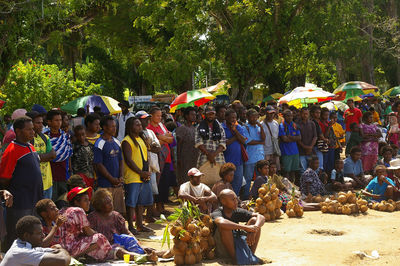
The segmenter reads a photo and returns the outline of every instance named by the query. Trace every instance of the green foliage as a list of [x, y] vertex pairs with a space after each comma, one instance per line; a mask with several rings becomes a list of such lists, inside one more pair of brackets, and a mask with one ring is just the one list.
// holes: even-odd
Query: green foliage
[[[28, 110], [35, 104], [40, 104], [48, 110], [54, 107], [58, 107], [78, 97], [94, 94], [94, 93], [101, 94], [101, 87], [99, 84], [89, 83], [83, 80], [73, 80], [71, 71], [61, 69], [56, 65], [48, 65], [38, 63], [30, 59], [25, 63], [19, 62], [13, 66], [5, 83], [0, 89], [1, 97], [7, 101], [3, 111], [10, 113], [17, 108], [24, 108]], [[86, 68], [79, 67], [82, 77], [90, 71]]]

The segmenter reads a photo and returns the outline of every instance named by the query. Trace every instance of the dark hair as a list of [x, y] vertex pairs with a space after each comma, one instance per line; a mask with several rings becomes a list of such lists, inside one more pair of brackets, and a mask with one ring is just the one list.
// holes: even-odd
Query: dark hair
[[224, 163], [221, 167], [219, 171], [219, 175], [221, 178], [225, 178], [223, 177], [225, 176], [229, 173], [233, 171], [233, 172], [236, 171], [236, 166], [232, 163]]
[[184, 109], [183, 114], [183, 115], [186, 120], [186, 115], [187, 117], [190, 113], [191, 112], [193, 111], [196, 112], [196, 109], [193, 107], [188, 107]]
[[83, 196], [88, 195], [88, 194], [87, 190], [86, 192], [78, 194], [69, 201], [69, 205], [72, 207], [76, 207], [75, 202], [77, 201], [79, 202]]
[[310, 112], [313, 113], [318, 110], [321, 110], [320, 106], [316, 105], [312, 105], [310, 108]]
[[363, 113], [362, 117], [362, 121], [365, 122], [368, 117], [373, 115], [372, 114], [372, 113], [368, 111], [364, 112], [366, 113]]
[[337, 117], [337, 113], [335, 112], [331, 112], [329, 116], [329, 118], [331, 118], [336, 115]]
[[316, 156], [314, 155], [310, 157], [309, 159], [309, 163], [310, 165], [313, 161], [314, 162], [318, 160], [319, 162], [319, 158]]
[[300, 110], [300, 112], [309, 111], [309, 108], [307, 107], [302, 107]]
[[225, 108], [223, 109], [227, 109], [227, 107], [225, 105], [221, 104], [215, 106], [215, 111], [218, 113], [221, 109]]
[[46, 120], [49, 121], [53, 120], [54, 116], [60, 115], [62, 119], [62, 114], [60, 110], [50, 110], [48, 113], [47, 111]]
[[265, 166], [269, 166], [269, 162], [266, 160], [259, 160], [256, 164], [256, 169], [259, 170], [263, 168]]
[[101, 112], [101, 107], [99, 106], [95, 106], [93, 109], [94, 112]]
[[78, 125], [74, 127], [74, 133], [76, 136], [77, 132], [79, 132], [81, 130], [85, 130], [85, 129], [82, 125]]
[[167, 131], [173, 132], [177, 127], [176, 123], [172, 120], [170, 120], [166, 122], [165, 125], [165, 127], [169, 130]]
[[[140, 119], [136, 117], [131, 117], [127, 119], [125, 125], [125, 136], [129, 135], [130, 128], [132, 127], [135, 121], [135, 120], [139, 120], [140, 122]], [[137, 145], [139, 144], [137, 142], [136, 144], [136, 140], [133, 140], [136, 146]]]
[[387, 146], [382, 147], [382, 149], [381, 153], [383, 154], [388, 151], [391, 153], [393, 153], [393, 150], [391, 146], [387, 145]]
[[114, 118], [112, 116], [108, 115], [104, 116], [103, 116], [100, 121], [100, 125], [102, 129], [103, 127], [103, 130], [105, 126], [107, 126], [109, 121], [114, 121]]
[[90, 113], [92, 114], [89, 114], [85, 117], [84, 122], [84, 123], [87, 128], [89, 123], [93, 123], [95, 120], [99, 120], [101, 119], [99, 115], [95, 113]]
[[361, 152], [361, 149], [358, 147], [352, 147], [350, 153], [351, 154], [358, 153], [356, 152]]
[[236, 114], [236, 111], [233, 109], [230, 108], [226, 110], [228, 111], [225, 112], [225, 117], [227, 117], [233, 114]]
[[161, 108], [157, 107], [159, 106], [155, 106], [151, 108], [149, 112], [152, 116], [156, 111], [162, 111]]
[[86, 114], [86, 110], [83, 108], [78, 108], [77, 111], [77, 116], [80, 117], [84, 117]]
[[321, 114], [327, 112], [329, 112], [329, 109], [325, 107], [324, 107], [322, 108], [321, 109]]
[[67, 184], [68, 191], [75, 187], [80, 187], [85, 188], [87, 186], [83, 179], [80, 175], [76, 174], [74, 174], [68, 179]]
[[335, 165], [339, 164], [340, 163], [344, 161], [341, 159], [336, 159], [335, 161]]
[[294, 106], [290, 106], [289, 109], [290, 110], [293, 112], [297, 112], [299, 110]]
[[51, 202], [54, 202], [50, 199], [43, 199], [37, 202], [35, 208], [36, 212], [40, 217], [42, 212], [47, 212], [47, 208], [48, 209]]
[[28, 122], [32, 122], [32, 119], [30, 117], [26, 116], [22, 116], [18, 118], [14, 121], [13, 126], [14, 129], [19, 129], [21, 130], [25, 128], [25, 124]]
[[251, 108], [253, 109], [249, 109], [247, 112], [247, 116], [250, 117], [250, 116], [258, 114], [258, 113], [255, 109]]
[[17, 224], [16, 225], [16, 236], [21, 239], [22, 239], [25, 233], [33, 234], [33, 229], [35, 225], [41, 225], [41, 221], [37, 217], [29, 215], [27, 216], [25, 216], [18, 220]]

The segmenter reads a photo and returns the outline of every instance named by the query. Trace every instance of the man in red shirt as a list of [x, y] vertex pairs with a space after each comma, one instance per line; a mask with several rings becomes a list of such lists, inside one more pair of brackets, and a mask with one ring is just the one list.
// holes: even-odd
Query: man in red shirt
[[347, 104], [349, 107], [350, 108], [346, 110], [344, 114], [344, 119], [346, 126], [346, 145], [350, 137], [351, 132], [350, 129], [350, 125], [353, 123], [361, 124], [362, 113], [360, 109], [354, 107], [354, 100], [350, 99], [348, 101], [347, 99]]

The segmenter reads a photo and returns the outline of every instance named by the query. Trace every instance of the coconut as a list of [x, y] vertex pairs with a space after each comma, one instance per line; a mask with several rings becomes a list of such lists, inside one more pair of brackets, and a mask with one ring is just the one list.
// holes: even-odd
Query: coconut
[[377, 210], [378, 210], [379, 203], [376, 202], [372, 204], [372, 209]]
[[270, 216], [269, 212], [265, 212], [267, 213], [264, 213], [264, 216], [266, 221], [270, 221], [271, 220], [271, 216]]
[[280, 218], [281, 214], [281, 210], [278, 208], [276, 209], [275, 210], [275, 217], [276, 219]]
[[367, 211], [368, 210], [368, 206], [366, 205], [361, 205], [360, 207], [360, 211], [363, 213]]
[[269, 202], [271, 199], [271, 198], [270, 194], [266, 194], [266, 196], [265, 194], [263, 198], [262, 198], [265, 203]]
[[387, 208], [386, 205], [382, 202], [378, 204], [378, 207], [379, 211], [386, 211]]
[[261, 213], [259, 214], [264, 214], [267, 210], [267, 208], [263, 205], [262, 205], [258, 207], [256, 212]]
[[278, 197], [278, 193], [274, 192], [275, 193], [271, 193], [271, 200], [276, 200]]
[[343, 214], [349, 215], [350, 213], [351, 215], [351, 208], [348, 206], [346, 205], [342, 207], [342, 210]]
[[397, 201], [396, 204], [396, 210], [400, 210], [400, 201]]
[[344, 195], [340, 195], [337, 199], [341, 204], [345, 204], [347, 200], [347, 197]]
[[395, 210], [395, 206], [389, 203], [386, 205], [387, 209], [385, 209], [389, 212], [393, 212]]
[[275, 204], [271, 201], [269, 201], [266, 205], [268, 211], [273, 211], [275, 207]]
[[322, 197], [320, 197], [322, 196], [318, 194], [314, 199], [314, 202], [319, 203], [323, 201]]
[[208, 247], [208, 239], [203, 239], [203, 237], [200, 241], [200, 247], [202, 251], [206, 250]]
[[269, 212], [270, 214], [271, 220], [275, 220], [276, 219], [274, 210], [273, 210]]
[[[292, 201], [289, 201], [287, 204], [286, 208], [288, 209], [292, 209], [294, 205]], [[399, 205], [400, 207], [400, 204]]]
[[213, 249], [209, 251], [206, 256], [208, 260], [209, 259], [210, 260], [215, 259], [215, 252]]
[[197, 227], [195, 224], [191, 223], [187, 225], [186, 230], [191, 233], [194, 233], [196, 231]]
[[210, 234], [210, 229], [207, 227], [203, 227], [201, 230], [201, 236], [206, 237]]
[[191, 235], [188, 231], [184, 231], [182, 235], [180, 233], [179, 238], [181, 241], [187, 242], [191, 240]]
[[312, 194], [309, 193], [305, 199], [304, 200], [305, 202], [310, 203], [313, 201], [313, 197]]
[[338, 206], [336, 210], [337, 215], [338, 214], [342, 214], [343, 213], [342, 206]]
[[194, 254], [187, 254], [186, 253], [184, 261], [186, 263], [184, 264], [191, 265], [196, 263], [196, 258]]
[[358, 213], [358, 208], [356, 204], [350, 204], [349, 206], [351, 210], [351, 213]]
[[183, 256], [185, 255], [185, 251], [182, 252], [175, 244], [172, 250], [172, 252], [175, 256], [179, 255]]
[[296, 215], [296, 214], [293, 209], [290, 209], [286, 210], [286, 213], [289, 218], [295, 217]]
[[200, 244], [196, 242], [192, 244], [192, 252], [195, 254], [200, 253], [201, 249], [200, 248]]
[[259, 198], [256, 199], [256, 204], [257, 206], [261, 206], [263, 203], [263, 199]]
[[281, 208], [282, 204], [282, 201], [279, 199], [277, 199], [275, 203], [275, 209], [277, 209]]
[[301, 208], [297, 211], [295, 211], [297, 217], [302, 217], [304, 212], [303, 209], [304, 208]]
[[174, 261], [176, 265], [181, 265], [185, 264], [185, 257], [182, 255], [176, 255], [175, 253], [174, 257]]
[[175, 245], [183, 254], [185, 254], [188, 244], [186, 242], [180, 241]]
[[321, 209], [322, 212], [325, 213], [329, 210], [328, 209], [327, 206], [322, 206]]
[[332, 204], [329, 204], [328, 208], [328, 212], [330, 213], [334, 213], [335, 212], [335, 208], [334, 204], [330, 203]]
[[266, 188], [262, 187], [258, 189], [258, 193], [262, 195], [265, 195], [267, 192]]
[[295, 212], [298, 212], [301, 207], [297, 204], [296, 205], [295, 204], [293, 208]]

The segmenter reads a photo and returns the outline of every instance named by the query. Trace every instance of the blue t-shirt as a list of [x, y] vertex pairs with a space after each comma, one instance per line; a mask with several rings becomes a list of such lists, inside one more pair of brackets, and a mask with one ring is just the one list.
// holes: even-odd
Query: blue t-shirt
[[[114, 178], [120, 178], [120, 161], [122, 160], [122, 156], [121, 151], [120, 142], [115, 138], [109, 141], [105, 140], [101, 137], [95, 142], [94, 149], [94, 158], [93, 163], [101, 163]], [[103, 176], [97, 171], [96, 172], [98, 179], [98, 186], [103, 188], [112, 187], [112, 184]]]
[[[264, 155], [264, 149], [263, 144], [259, 144], [255, 145], [248, 145], [246, 146], [246, 150], [248, 154], [249, 159], [246, 163], [246, 164], [250, 164], [255, 163], [260, 160], [263, 160], [265, 156]], [[246, 134], [245, 137], [247, 138], [246, 143], [247, 144], [253, 140], [257, 141], [261, 141], [261, 135], [260, 131], [261, 131], [260, 127], [257, 125], [253, 126], [248, 123], [247, 122], [245, 130]]]
[[[240, 141], [235, 140], [234, 142], [229, 145], [227, 145], [226, 149], [224, 152], [225, 162], [230, 162], [237, 166], [244, 164], [242, 159], [241, 152], [241, 146], [239, 142]], [[230, 130], [227, 126], [226, 123], [223, 123], [222, 126], [225, 132], [227, 140], [233, 137], [233, 135]], [[244, 127], [239, 125], [237, 125], [237, 130], [242, 136], [246, 137], [246, 132]]]
[[[383, 182], [381, 186], [378, 181], [378, 177], [376, 177], [370, 181], [366, 188], [368, 191], [374, 194], [379, 195], [383, 198], [385, 198], [384, 195], [387, 188], [388, 184], [384, 182]], [[386, 179], [391, 185], [395, 187], [395, 185], [393, 181], [389, 178], [386, 177]]]
[[[295, 129], [293, 121], [289, 124], [288, 124], [284, 122], [279, 125], [279, 136], [299, 136], [300, 134], [300, 130], [296, 127]], [[296, 141], [288, 142], [280, 141], [280, 147], [282, 156], [283, 155], [292, 155], [299, 154], [297, 143]]]
[[344, 169], [343, 171], [345, 176], [351, 174], [355, 174], [353, 175], [357, 176], [363, 172], [362, 164], [361, 160], [359, 160], [355, 162], [352, 160], [350, 156], [344, 160]]

